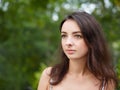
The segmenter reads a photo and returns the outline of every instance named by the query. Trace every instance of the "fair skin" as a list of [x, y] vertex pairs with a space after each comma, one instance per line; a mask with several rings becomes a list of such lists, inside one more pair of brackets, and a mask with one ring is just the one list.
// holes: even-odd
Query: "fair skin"
[[[52, 90], [99, 90], [99, 87], [100, 83], [98, 79], [96, 79], [94, 75], [90, 72], [86, 66], [86, 62], [87, 58], [88, 48], [84, 40], [80, 29], [77, 24], [74, 20], [68, 20], [66, 21], [65, 21], [62, 27], [61, 32], [61, 42], [63, 50], [66, 55], [69, 59], [70, 60], [69, 64], [69, 68], [67, 73], [63, 79], [60, 83], [54, 86]], [[49, 75], [51, 68], [52, 67], [45, 69], [42, 75], [39, 83], [38, 90], [49, 90], [49, 79], [50, 79]], [[114, 90], [111, 86], [109, 89], [110, 90]]]

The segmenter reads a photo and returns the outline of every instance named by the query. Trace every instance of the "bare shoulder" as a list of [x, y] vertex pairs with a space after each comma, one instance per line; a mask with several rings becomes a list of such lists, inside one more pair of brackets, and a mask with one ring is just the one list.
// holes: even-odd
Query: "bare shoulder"
[[44, 69], [42, 73], [42, 76], [49, 76], [51, 71], [52, 67], [48, 67]]
[[42, 74], [39, 81], [38, 88], [37, 90], [48, 90], [48, 88], [50, 76], [49, 77], [52, 67], [47, 67], [47, 68], [43, 70]]

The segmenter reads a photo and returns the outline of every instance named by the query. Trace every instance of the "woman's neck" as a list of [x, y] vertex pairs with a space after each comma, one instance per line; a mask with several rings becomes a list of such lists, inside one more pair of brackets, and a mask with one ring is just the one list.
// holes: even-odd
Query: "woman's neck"
[[68, 73], [71, 74], [78, 75], [82, 75], [83, 77], [83, 75], [88, 73], [89, 71], [86, 65], [86, 60], [70, 60], [69, 64], [69, 68]]

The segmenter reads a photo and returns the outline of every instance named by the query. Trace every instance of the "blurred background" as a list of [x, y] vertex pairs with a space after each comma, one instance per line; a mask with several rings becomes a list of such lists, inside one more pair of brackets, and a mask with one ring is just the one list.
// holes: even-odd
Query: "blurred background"
[[[66, 14], [72, 11], [79, 10], [84, 10], [89, 13], [95, 16], [102, 26], [109, 46], [113, 56], [113, 61], [115, 70], [119, 78], [120, 78], [120, 0], [0, 0], [0, 90], [36, 90], [40, 77], [42, 70], [48, 66], [52, 65], [57, 62], [57, 56], [58, 47], [60, 42], [59, 27], [61, 21]], [[120, 90], [119, 86], [117, 90]]]

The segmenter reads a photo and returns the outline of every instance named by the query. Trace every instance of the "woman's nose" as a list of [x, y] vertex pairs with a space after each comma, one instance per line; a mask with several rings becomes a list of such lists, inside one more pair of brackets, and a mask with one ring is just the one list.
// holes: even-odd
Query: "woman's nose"
[[71, 37], [68, 37], [66, 40], [66, 45], [68, 46], [72, 46], [73, 45], [73, 41]]

